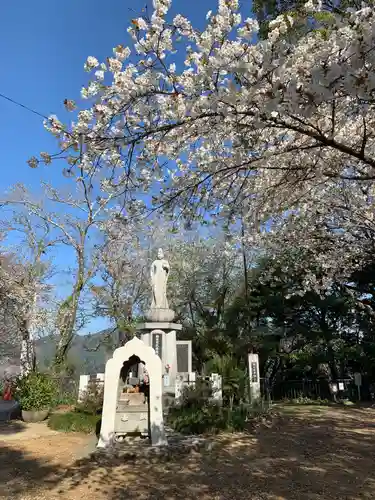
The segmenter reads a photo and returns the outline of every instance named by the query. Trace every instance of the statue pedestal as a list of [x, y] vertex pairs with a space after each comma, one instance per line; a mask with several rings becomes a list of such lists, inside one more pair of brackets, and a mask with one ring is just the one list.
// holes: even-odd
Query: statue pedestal
[[177, 323], [165, 322], [148, 322], [137, 325], [137, 329], [140, 333], [141, 340], [148, 346], [153, 348], [162, 361], [163, 376], [163, 392], [166, 393], [175, 391], [175, 385], [177, 373], [177, 353], [176, 332], [182, 330], [182, 325]]
[[175, 312], [173, 310], [164, 308], [150, 308], [146, 313], [146, 319], [151, 323], [172, 323], [175, 316]]

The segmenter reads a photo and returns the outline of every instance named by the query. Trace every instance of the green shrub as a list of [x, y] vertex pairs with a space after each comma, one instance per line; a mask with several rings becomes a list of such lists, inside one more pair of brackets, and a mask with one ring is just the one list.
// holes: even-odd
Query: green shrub
[[168, 415], [168, 419], [171, 426], [177, 431], [183, 434], [192, 434], [215, 433], [222, 431], [227, 431], [231, 432], [238, 431], [243, 431], [250, 427], [251, 423], [263, 416], [267, 415], [269, 411], [269, 407], [262, 407], [260, 406], [254, 407], [250, 405], [242, 405], [231, 408], [229, 407], [221, 407], [217, 405], [207, 405], [200, 407], [176, 407], [171, 409]]
[[58, 386], [59, 391], [58, 392], [57, 405], [75, 405], [77, 401], [78, 395], [78, 385], [77, 380], [72, 377], [60, 376], [56, 376], [55, 373], [54, 377]]
[[55, 413], [50, 416], [48, 421], [48, 425], [51, 429], [64, 432], [79, 432], [88, 434], [95, 433], [100, 419], [100, 415], [94, 415], [77, 411], [62, 413]]
[[76, 407], [77, 411], [91, 415], [95, 415], [100, 414], [103, 406], [104, 390], [103, 384], [98, 383], [96, 380], [90, 380], [86, 391], [83, 392], [80, 396], [80, 401]]
[[222, 414], [218, 406], [207, 406], [207, 405], [200, 408], [196, 407], [188, 407], [172, 408], [168, 415], [168, 419], [171, 426], [178, 432], [185, 434], [215, 433], [225, 428], [223, 423]]
[[348, 399], [344, 399], [343, 401], [342, 399], [342, 404], [346, 406], [351, 406], [355, 405], [355, 403]]
[[187, 385], [183, 387], [181, 396], [180, 401], [180, 407], [187, 408], [200, 408], [206, 404], [208, 404], [209, 400], [212, 396], [212, 388], [210, 380], [198, 379], [195, 383], [191, 385]]
[[222, 389], [224, 405], [232, 406], [240, 404], [247, 399], [248, 375], [244, 366], [242, 366], [236, 358], [230, 355], [218, 356], [220, 355], [214, 355], [211, 360], [206, 363], [206, 370], [210, 373], [218, 373], [222, 378]]
[[42, 410], [49, 409], [55, 406], [57, 398], [57, 387], [55, 381], [49, 376], [45, 374], [37, 372], [32, 372], [27, 375], [17, 378], [15, 385], [15, 397], [19, 402], [22, 409], [26, 411], [33, 410]]
[[77, 395], [68, 393], [64, 393], [59, 395], [56, 401], [56, 406], [61, 405], [75, 405], [77, 401]]

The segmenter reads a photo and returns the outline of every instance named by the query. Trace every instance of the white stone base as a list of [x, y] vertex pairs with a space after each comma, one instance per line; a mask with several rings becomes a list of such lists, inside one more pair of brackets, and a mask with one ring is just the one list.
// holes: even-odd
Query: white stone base
[[156, 322], [172, 322], [175, 316], [175, 312], [174, 311], [170, 309], [166, 309], [154, 308], [155, 309], [151, 309], [146, 312], [146, 318], [151, 321]]
[[172, 331], [173, 330], [177, 331], [178, 330], [182, 330], [182, 325], [177, 323], [169, 322], [163, 321], [165, 322], [147, 322], [138, 324], [136, 327], [137, 330], [145, 332], [149, 330], [151, 331], [156, 330], [168, 330]]

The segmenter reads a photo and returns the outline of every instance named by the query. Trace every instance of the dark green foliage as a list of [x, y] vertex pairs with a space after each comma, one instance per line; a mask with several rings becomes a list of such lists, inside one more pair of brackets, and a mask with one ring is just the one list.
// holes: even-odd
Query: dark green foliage
[[189, 409], [194, 408], [200, 408], [208, 402], [212, 395], [212, 388], [210, 382], [202, 379], [198, 379], [194, 385], [184, 387], [181, 398], [181, 407]]
[[84, 433], [89, 434], [95, 433], [98, 423], [100, 420], [100, 416], [91, 414], [74, 411], [75, 412], [59, 413], [55, 413], [50, 416], [48, 421], [48, 425], [51, 429], [64, 432], [80, 432]]
[[234, 404], [238, 405], [239, 404], [247, 399], [247, 392], [248, 376], [245, 364], [240, 365], [238, 359], [231, 355], [215, 356], [206, 364], [206, 369], [207, 373], [217, 373], [221, 375], [222, 379], [222, 387], [224, 404], [233, 407]]
[[272, 0], [253, 0], [252, 9], [258, 21], [260, 28], [259, 37], [263, 39], [267, 38], [269, 27], [269, 22], [281, 14], [286, 13], [295, 12], [301, 9], [306, 2], [306, 0], [284, 0], [280, 1]]
[[[253, 0], [252, 9], [258, 21], [260, 27], [259, 38], [266, 39], [268, 35], [270, 22], [280, 15], [288, 15], [294, 18], [294, 23], [293, 28], [288, 36], [296, 39], [304, 34], [308, 31], [314, 30], [319, 31], [324, 37], [328, 36], [330, 23], [333, 15], [346, 16], [346, 8], [350, 7], [357, 10], [361, 8], [361, 1], [357, 0], [323, 0], [322, 4], [323, 12], [305, 13], [304, 6], [307, 0]], [[375, 3], [371, 0], [366, 0], [368, 5]]]
[[[205, 373], [217, 372], [223, 376], [224, 404], [229, 405], [232, 396], [234, 406], [246, 400], [247, 378], [247, 356], [249, 351], [259, 353], [261, 378], [267, 378], [265, 384], [283, 386], [290, 381], [314, 380], [320, 377], [325, 381], [350, 378], [356, 370], [363, 374], [364, 385], [375, 380], [375, 301], [373, 294], [375, 286], [375, 265], [373, 260], [363, 264], [363, 268], [347, 278], [347, 283], [334, 283], [325, 294], [319, 294], [313, 289], [301, 292], [306, 270], [298, 264], [307, 261], [299, 249], [286, 249], [284, 257], [275, 267], [275, 262], [264, 257], [248, 273], [248, 290], [239, 287], [238, 295], [228, 303], [217, 325], [200, 332], [195, 343]], [[325, 279], [325, 270], [316, 266], [313, 270], [318, 282]]]
[[[228, 392], [227, 402], [224, 398], [224, 405], [222, 406], [212, 401], [212, 389], [209, 382], [205, 380], [198, 380], [194, 386], [185, 387], [182, 395], [180, 405], [170, 408], [168, 415], [168, 419], [170, 424], [175, 430], [184, 434], [193, 434], [216, 433], [223, 431], [227, 431], [232, 432], [245, 430], [261, 415], [267, 414], [269, 409], [268, 405], [264, 406], [262, 400], [259, 405], [251, 405], [241, 404], [233, 405], [233, 398], [230, 397], [230, 387], [227, 388]], [[233, 366], [228, 363], [224, 365], [225, 361], [221, 361], [224, 366]], [[234, 376], [234, 371], [227, 372]], [[236, 383], [234, 378], [233, 384]]]
[[232, 432], [249, 430], [256, 421], [269, 413], [269, 407], [253, 407], [249, 405], [240, 405], [232, 408], [211, 404], [206, 404], [201, 407], [178, 407], [171, 409], [168, 415], [169, 423], [175, 430], [184, 434], [195, 434], [218, 433], [223, 431]]
[[26, 376], [21, 377], [17, 379], [16, 384], [15, 397], [19, 402], [22, 409], [26, 411], [33, 410], [40, 410], [49, 409], [55, 406], [58, 394], [56, 382], [48, 375], [46, 374], [36, 372], [32, 372]]
[[91, 415], [96, 415], [100, 414], [103, 406], [104, 389], [103, 384], [96, 383], [96, 379], [89, 382], [87, 389], [81, 396], [80, 402], [76, 406], [77, 411]]
[[[192, 434], [215, 433], [227, 429], [227, 418], [226, 411], [216, 405], [206, 405], [199, 408], [176, 408], [171, 410], [168, 417], [171, 424], [175, 430], [184, 434]], [[236, 421], [238, 425], [238, 417]]]

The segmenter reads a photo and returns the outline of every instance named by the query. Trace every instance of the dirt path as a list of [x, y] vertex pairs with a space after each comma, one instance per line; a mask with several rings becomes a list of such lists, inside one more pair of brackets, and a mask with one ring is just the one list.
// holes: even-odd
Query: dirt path
[[[65, 434], [49, 429], [45, 423], [26, 424], [18, 421], [0, 423], [0, 499], [17, 499], [28, 498], [26, 493], [35, 485], [41, 485], [46, 480], [51, 480], [53, 484], [60, 479], [62, 474], [62, 467], [69, 465], [86, 456], [94, 449], [94, 437], [76, 434]], [[34, 500], [45, 498], [56, 498], [33, 495]]]
[[[295, 499], [308, 500], [351, 500], [375, 498], [375, 410], [313, 407], [286, 407], [283, 411], [284, 417], [272, 428], [262, 427], [252, 435], [226, 435], [218, 438], [218, 448], [208, 455], [197, 454], [171, 463], [138, 465], [115, 463], [98, 465], [86, 459], [73, 463], [78, 449], [90, 445], [86, 437], [67, 435], [51, 435], [38, 439], [6, 441], [5, 449], [0, 442], [0, 484], [18, 487], [16, 496], [5, 495], [0, 498], [20, 500], [52, 500], [59, 498], [66, 500], [183, 500], [234, 500], [241, 499], [291, 500]], [[11, 481], [10, 464], [24, 480]], [[7, 464], [4, 472], [3, 463]]]

